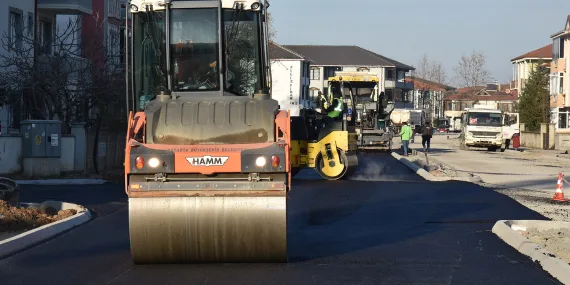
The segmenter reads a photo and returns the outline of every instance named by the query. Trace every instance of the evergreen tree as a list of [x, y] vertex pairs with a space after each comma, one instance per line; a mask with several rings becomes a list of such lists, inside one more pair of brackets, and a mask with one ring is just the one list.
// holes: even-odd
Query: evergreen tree
[[518, 106], [520, 117], [520, 121], [525, 124], [526, 130], [531, 131], [536, 131], [540, 130], [540, 124], [549, 122], [550, 99], [548, 85], [549, 87], [549, 71], [541, 60], [534, 69], [532, 69], [523, 91], [519, 98], [519, 102]]

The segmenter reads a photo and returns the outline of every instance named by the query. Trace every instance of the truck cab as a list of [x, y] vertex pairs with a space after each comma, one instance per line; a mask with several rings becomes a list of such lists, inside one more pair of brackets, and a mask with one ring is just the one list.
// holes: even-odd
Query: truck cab
[[503, 118], [503, 138], [505, 141], [505, 147], [508, 149], [512, 141], [514, 135], [520, 133], [520, 122], [519, 113], [504, 113]]
[[461, 132], [460, 139], [460, 149], [467, 150], [471, 147], [485, 147], [490, 151], [495, 151], [499, 150], [504, 151], [506, 147], [503, 135], [503, 128], [504, 116], [502, 111], [489, 106], [479, 105], [475, 105], [474, 108], [467, 108], [463, 111]]

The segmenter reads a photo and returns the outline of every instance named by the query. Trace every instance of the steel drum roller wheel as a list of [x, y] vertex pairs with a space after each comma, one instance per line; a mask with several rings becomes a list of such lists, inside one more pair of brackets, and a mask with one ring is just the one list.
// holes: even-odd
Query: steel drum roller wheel
[[325, 162], [321, 153], [318, 154], [315, 161], [316, 165], [316, 170], [319, 175], [325, 179], [330, 180], [337, 180], [349, 175], [353, 173], [357, 165], [357, 161], [356, 154], [352, 154], [347, 156], [344, 151], [337, 147], [337, 151], [341, 163], [344, 166], [341, 172], [335, 175], [328, 175], [322, 171]]
[[178, 263], [247, 262], [287, 262], [286, 213], [286, 196], [258, 197], [225, 197], [173, 197], [129, 198], [129, 228], [132, 259], [135, 264]]

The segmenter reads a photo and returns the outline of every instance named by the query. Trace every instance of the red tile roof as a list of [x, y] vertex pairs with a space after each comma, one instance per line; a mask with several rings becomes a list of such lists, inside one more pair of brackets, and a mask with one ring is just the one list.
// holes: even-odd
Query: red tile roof
[[474, 100], [483, 101], [515, 101], [519, 98], [517, 92], [511, 91], [509, 95], [505, 91], [507, 89], [500, 89], [504, 91], [484, 91], [483, 92], [484, 87], [467, 87], [458, 89], [456, 92], [448, 92], [449, 95], [444, 98], [444, 101], [454, 100], [461, 101], [476, 101]]
[[514, 58], [510, 61], [514, 61], [526, 58], [535, 58], [552, 59], [552, 43], [548, 45], [543, 47], [524, 54]]
[[450, 86], [443, 84], [442, 84], [428, 80], [419, 77], [413, 76], [409, 76], [411, 77], [405, 77], [405, 82], [410, 83], [414, 83], [414, 87], [416, 90], [423, 89], [427, 89], [437, 91], [442, 91], [453, 90], [457, 88]]

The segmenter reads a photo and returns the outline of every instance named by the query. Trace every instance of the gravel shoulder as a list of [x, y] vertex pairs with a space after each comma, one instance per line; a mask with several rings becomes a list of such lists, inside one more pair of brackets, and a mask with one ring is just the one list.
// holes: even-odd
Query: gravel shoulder
[[[485, 150], [474, 149], [467, 151], [459, 150], [457, 134], [434, 135], [431, 142], [431, 151], [427, 154], [431, 169], [430, 173], [435, 176], [466, 177], [475, 175], [481, 177], [482, 181], [476, 184], [490, 188], [513, 199], [530, 209], [556, 221], [570, 221], [570, 203], [562, 204], [552, 202], [556, 187], [558, 173], [570, 169], [570, 156], [556, 151], [533, 150], [531, 149], [522, 151], [508, 150], [504, 152], [489, 152]], [[426, 164], [425, 155], [422, 151], [421, 138], [416, 137], [416, 141], [410, 147], [419, 151], [417, 156], [410, 156], [410, 159]], [[570, 198], [570, 193], [566, 191], [565, 196]], [[569, 189], [569, 185], [565, 183], [564, 188]], [[401, 154], [400, 149], [395, 150]]]
[[525, 232], [525, 236], [530, 240], [543, 248], [547, 251], [556, 255], [556, 257], [561, 259], [566, 263], [570, 264], [570, 229], [552, 229], [541, 231], [535, 228], [530, 228]]

